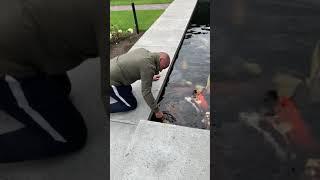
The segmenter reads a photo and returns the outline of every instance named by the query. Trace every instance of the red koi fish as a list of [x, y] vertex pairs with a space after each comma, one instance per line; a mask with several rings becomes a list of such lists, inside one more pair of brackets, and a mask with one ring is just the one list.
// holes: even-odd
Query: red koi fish
[[275, 109], [279, 118], [280, 123], [285, 123], [290, 124], [291, 128], [290, 129], [287, 133], [288, 138], [291, 143], [300, 150], [304, 152], [315, 152], [320, 150], [320, 147], [313, 136], [311, 130], [304, 121], [297, 107], [293, 101], [290, 98], [286, 97], [280, 97]]
[[200, 93], [198, 93], [197, 96], [197, 102], [202, 109], [206, 111], [209, 109], [208, 103], [205, 98], [202, 92]]

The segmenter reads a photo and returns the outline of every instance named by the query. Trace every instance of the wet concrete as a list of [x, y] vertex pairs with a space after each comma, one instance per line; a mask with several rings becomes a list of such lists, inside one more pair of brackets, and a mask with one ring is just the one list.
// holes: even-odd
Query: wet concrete
[[[226, 1], [215, 1], [214, 12], [214, 25], [216, 29], [214, 41], [215, 50], [214, 73], [214, 99], [213, 103], [216, 113], [215, 119], [218, 126], [215, 146], [217, 157], [225, 165], [215, 167], [225, 173], [231, 179], [261, 180], [286, 179], [301, 179], [305, 161], [309, 158], [314, 158], [319, 156], [320, 151], [312, 153], [305, 149], [300, 149], [300, 151], [292, 150], [288, 154], [295, 154], [296, 158], [291, 156], [283, 162], [277, 155], [274, 147], [262, 133], [266, 132], [270, 133], [272, 138], [280, 144], [279, 136], [269, 130], [260, 132], [240, 121], [239, 112], [255, 112], [260, 113], [264, 104], [263, 97], [268, 90], [274, 90], [279, 91], [279, 87], [273, 81], [277, 72], [305, 81], [310, 75], [312, 55], [315, 48], [316, 42], [320, 40], [320, 26], [318, 22], [320, 18], [320, 2], [315, 0], [297, 0], [293, 1], [285, 0], [272, 1], [262, 0], [257, 1], [249, 0], [228, 0]], [[299, 84], [299, 88], [295, 89], [292, 99], [296, 104], [305, 124], [310, 127], [310, 133], [320, 143], [319, 131], [320, 127], [318, 109], [319, 105], [311, 103], [308, 99], [313, 99], [305, 92], [307, 88], [304, 84]], [[286, 86], [285, 81], [279, 85]], [[285, 146], [281, 147], [285, 149], [289, 147]], [[252, 64], [257, 66], [246, 66]]]

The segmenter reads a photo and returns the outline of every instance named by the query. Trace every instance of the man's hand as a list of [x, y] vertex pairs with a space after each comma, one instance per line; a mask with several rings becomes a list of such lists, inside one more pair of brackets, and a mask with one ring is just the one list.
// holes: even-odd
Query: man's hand
[[160, 74], [156, 75], [153, 76], [153, 81], [156, 81], [160, 79]]
[[161, 111], [155, 113], [156, 118], [161, 119], [163, 118], [163, 112]]

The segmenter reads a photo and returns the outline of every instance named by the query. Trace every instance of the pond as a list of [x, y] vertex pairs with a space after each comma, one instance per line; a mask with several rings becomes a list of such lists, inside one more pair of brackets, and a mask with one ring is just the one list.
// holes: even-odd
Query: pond
[[214, 147], [218, 161], [224, 163], [217, 163], [218, 172], [225, 172], [222, 179], [247, 180], [283, 180], [287, 179], [294, 180], [320, 179], [320, 124], [319, 77], [315, 77], [320, 71], [318, 64], [320, 60], [319, 46], [320, 34], [320, 26], [318, 22], [320, 17], [320, 5], [318, 1], [310, 0], [300, 1], [280, 0], [276, 1], [268, 0], [255, 1], [251, 0], [216, 0], [214, 10], [214, 23], [216, 30], [214, 43], [217, 48], [214, 55], [215, 60], [214, 81], [214, 96], [212, 105], [215, 109], [215, 118], [220, 124], [215, 137]]
[[210, 38], [209, 3], [203, 2], [197, 4], [189, 26], [185, 34], [185, 37], [175, 60], [164, 90], [162, 93], [159, 103], [161, 111], [168, 113], [167, 120], [166, 122], [178, 125], [205, 129], [209, 129], [210, 125], [210, 90], [209, 86], [210, 62]]

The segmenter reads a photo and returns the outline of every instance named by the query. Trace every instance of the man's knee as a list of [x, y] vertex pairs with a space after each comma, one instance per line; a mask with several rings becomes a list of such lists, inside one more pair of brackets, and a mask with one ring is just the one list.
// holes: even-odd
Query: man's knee
[[86, 145], [87, 139], [87, 130], [85, 126], [84, 127], [78, 128], [78, 130], [76, 132], [72, 133], [72, 135], [68, 138], [66, 140], [67, 151], [74, 152], [80, 150]]
[[134, 98], [130, 104], [131, 108], [130, 106], [130, 109], [133, 110], [137, 108], [137, 100]]

